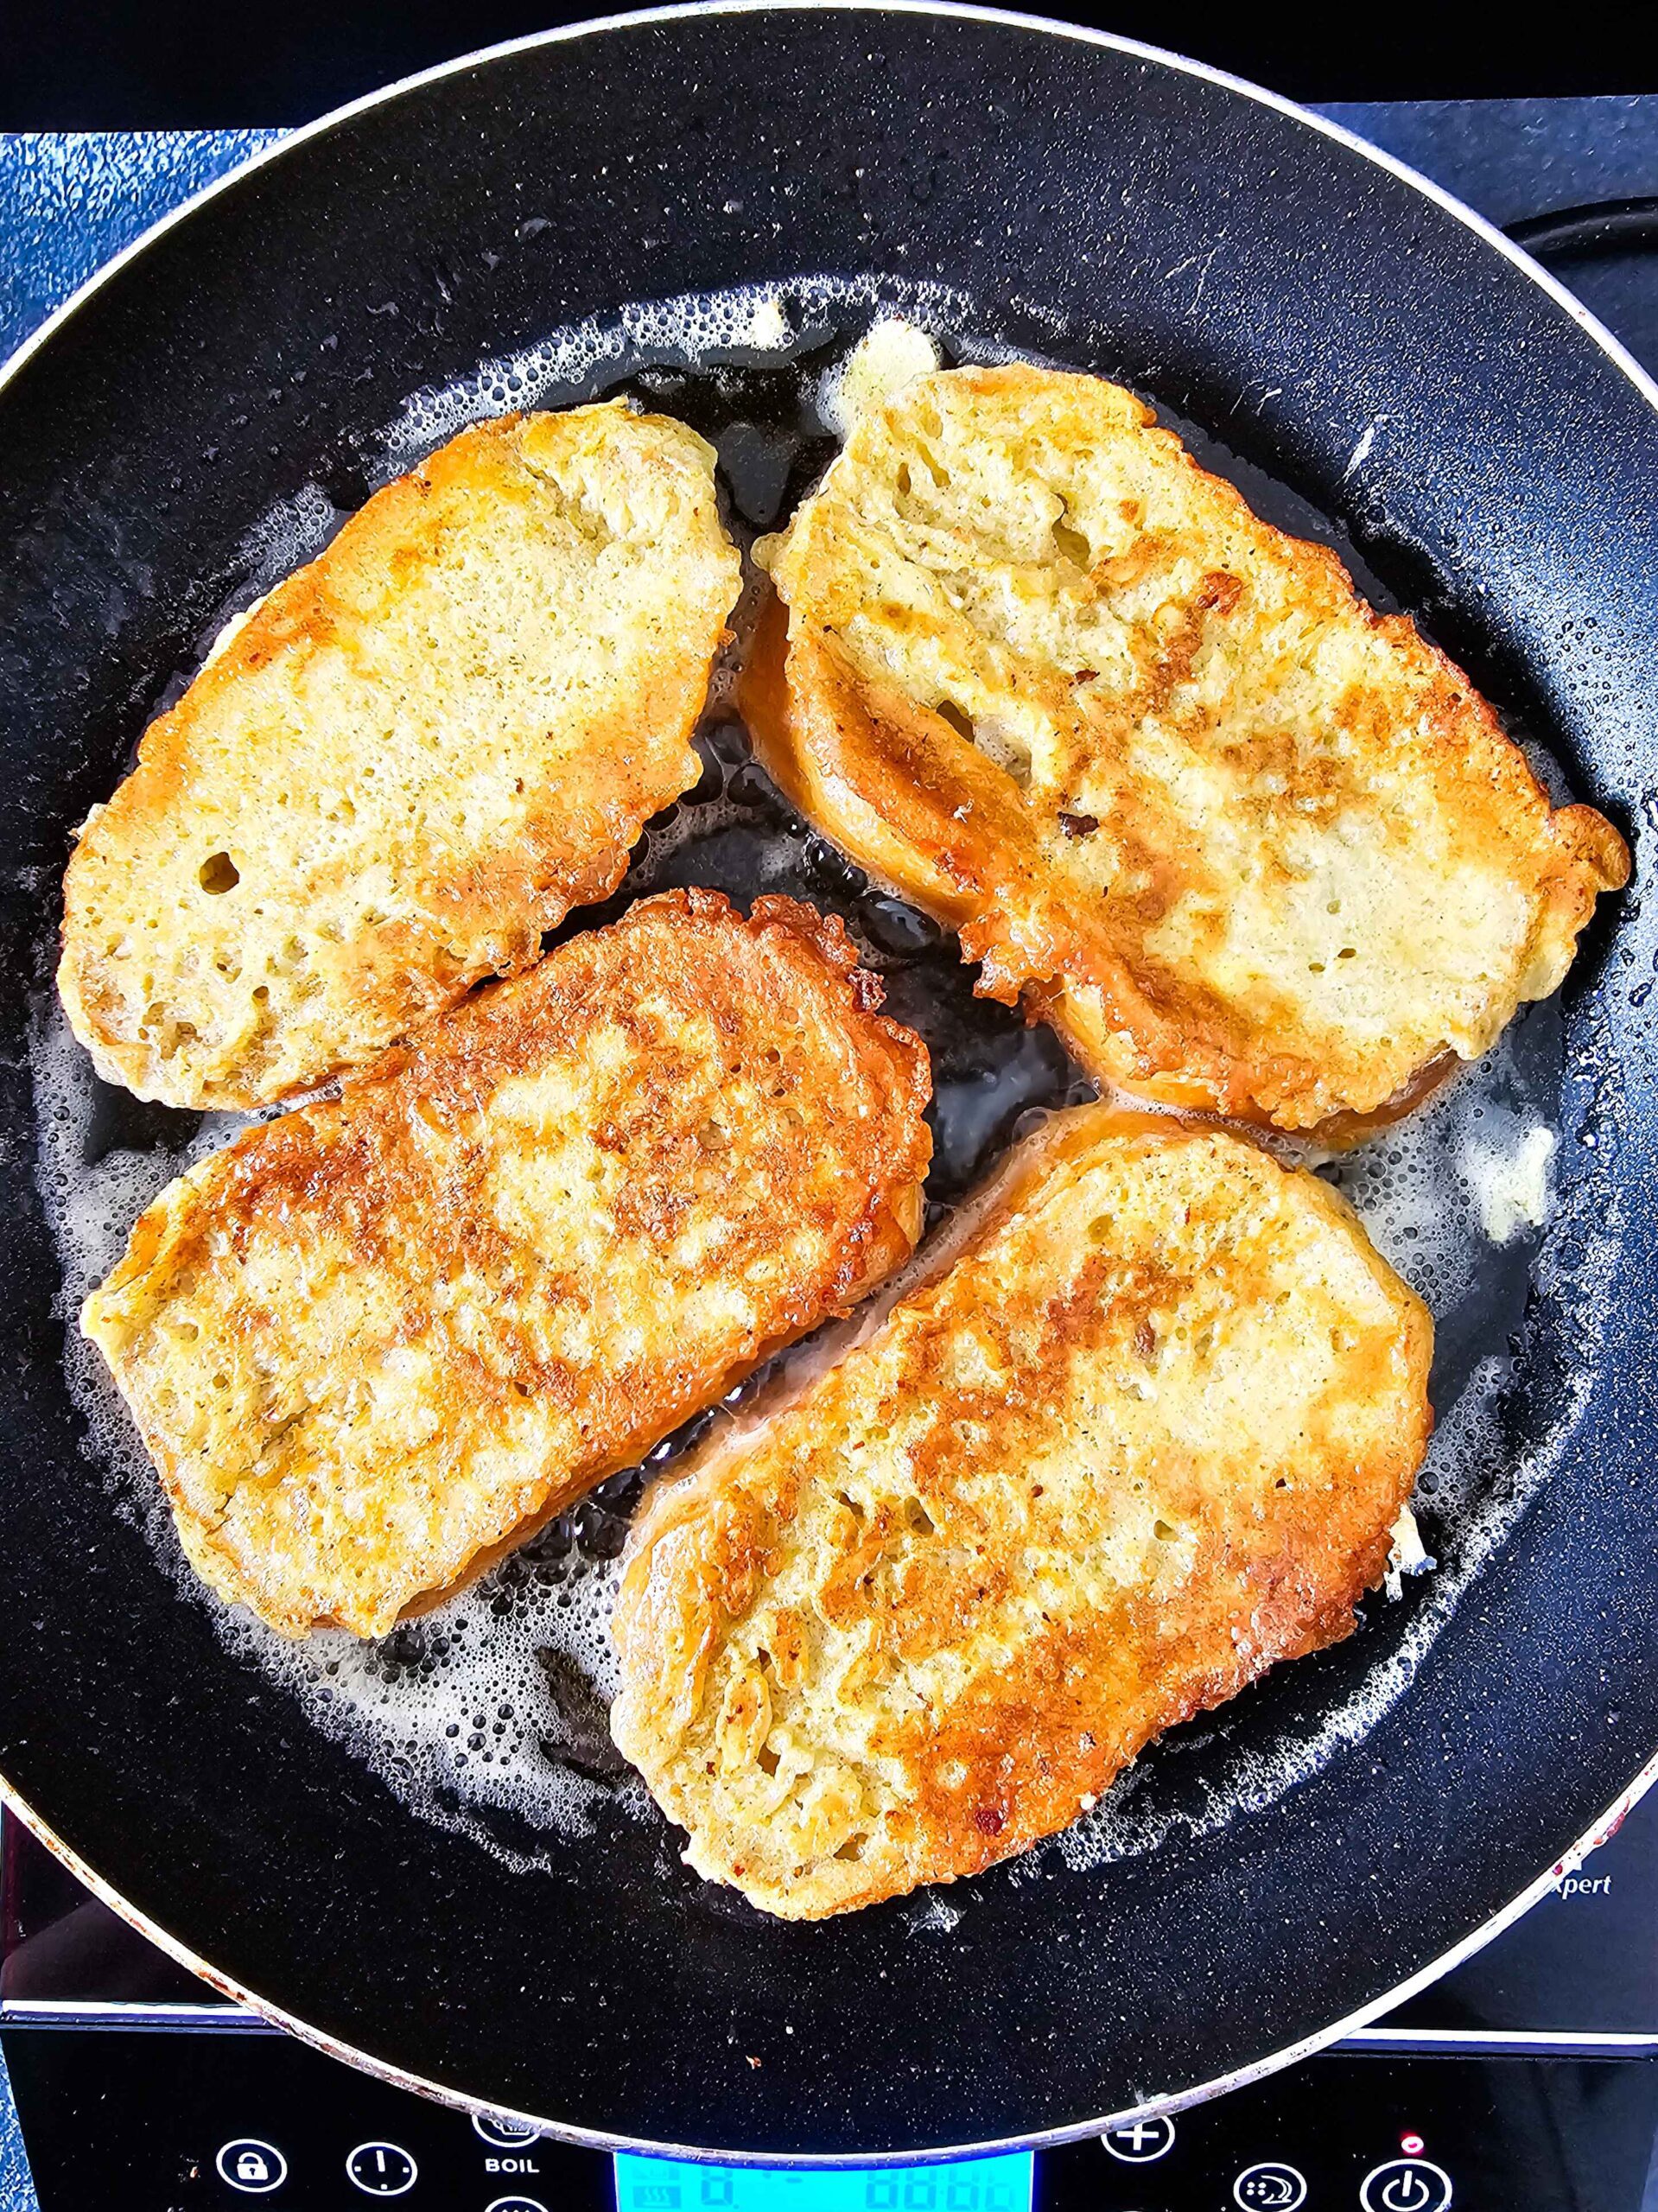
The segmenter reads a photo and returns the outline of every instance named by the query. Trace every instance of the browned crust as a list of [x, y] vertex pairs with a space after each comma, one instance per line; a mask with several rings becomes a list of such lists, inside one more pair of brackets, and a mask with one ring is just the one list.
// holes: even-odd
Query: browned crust
[[[1052, 1021], [1090, 1072], [1154, 1101], [1350, 1141], [1350, 1116], [1375, 1127], [1421, 1096], [1427, 1062], [1392, 1087], [1398, 1099], [1344, 1096], [1325, 1055], [1287, 1050], [1270, 1004], [1245, 1017], [1197, 980], [1150, 957], [1144, 933], [1168, 908], [1188, 860], [1164, 823], [1137, 824], [1131, 804], [1112, 830], [1150, 881], [1135, 899], [1102, 901], [1058, 871], [1042, 848], [1037, 819], [1013, 779], [941, 715], [855, 667], [831, 620], [807, 598], [783, 613], [773, 607], [762, 619], [743, 694], [744, 710], [766, 767], [797, 804], [864, 864], [959, 932], [964, 957], [982, 963], [978, 990]], [[1392, 645], [1439, 770], [1454, 773], [1492, 849], [1504, 850], [1532, 901], [1534, 925], [1515, 996], [1542, 996], [1557, 987], [1598, 895], [1628, 882], [1629, 851], [1612, 823], [1585, 804], [1553, 810], [1527, 761], [1467, 677], [1403, 616], [1379, 616], [1359, 598], [1343, 564], [1327, 548], [1287, 537], [1260, 521], [1233, 486], [1202, 469], [1140, 402], [1115, 386], [1017, 366], [949, 372], [951, 382], [986, 399], [1062, 385], [1104, 393], [1162, 454], [1199, 482], [1229, 530], [1289, 574], [1310, 620], [1363, 625]], [[1069, 683], [1043, 690], [1039, 703], [1066, 750], [1111, 747], [1143, 717], [1156, 715], [1191, 668], [1201, 643], [1231, 616], [1241, 595], [1238, 577], [1217, 569], [1165, 644], [1153, 679], [1100, 721]], [[1356, 715], [1382, 715], [1386, 702], [1357, 701]]]
[[[549, 417], [513, 414], [468, 429], [368, 500], [318, 556], [279, 582], [199, 672], [178, 703], [144, 731], [135, 766], [82, 833], [67, 868], [59, 990], [72, 1026], [106, 1076], [147, 1096], [184, 1107], [252, 1107], [308, 1090], [359, 1063], [492, 974], [516, 974], [537, 961], [544, 935], [575, 908], [607, 898], [619, 885], [645, 822], [695, 783], [700, 766], [689, 741], [737, 587], [735, 555], [723, 604], [665, 609], [642, 712], [629, 723], [614, 723], [587, 760], [549, 777], [530, 746], [524, 762], [530, 803], [511, 836], [469, 854], [435, 856], [421, 880], [400, 882], [418, 912], [383, 922], [336, 956], [353, 1033], [340, 1046], [272, 1078], [256, 1065], [200, 1081], [162, 1062], [135, 1027], [131, 978], [104, 953], [98, 913], [118, 906], [160, 824], [190, 838], [202, 733], [251, 676], [279, 661], [302, 671], [321, 649], [359, 640], [409, 575], [432, 563], [471, 505], [532, 513], [546, 489], [537, 472], [534, 441]], [[246, 840], [256, 845], [270, 777], [286, 772], [257, 735], [247, 741]], [[683, 425], [623, 415], [631, 434], [660, 429], [690, 442]], [[349, 851], [340, 864], [346, 874], [375, 855]], [[659, 454], [632, 465], [664, 467]]]
[[[1352, 1379], [1355, 1394], [1397, 1408], [1398, 1421], [1369, 1461], [1344, 1464], [1318, 1435], [1286, 1440], [1286, 1468], [1313, 1466], [1318, 1478], [1215, 1503], [1191, 1579], [1195, 1595], [1174, 1605], [1144, 1590], [1128, 1602], [1032, 1638], [948, 1710], [893, 1726], [876, 1748], [905, 1762], [918, 1787], [886, 1831], [896, 1847], [869, 1866], [835, 1868], [835, 1889], [792, 1896], [737, 1857], [722, 1870], [770, 1911], [813, 1918], [981, 1871], [1067, 1825], [1164, 1729], [1223, 1701], [1274, 1664], [1346, 1637], [1360, 1597], [1380, 1581], [1432, 1425], [1426, 1391], [1433, 1334], [1428, 1313], [1373, 1250], [1340, 1196], [1311, 1176], [1295, 1175], [1302, 1198], [1351, 1236], [1394, 1319], [1368, 1350], [1375, 1372]], [[688, 1477], [659, 1484], [632, 1536], [613, 1630], [624, 1675], [617, 1734], [670, 1815], [697, 1833], [699, 1804], [663, 1747], [699, 1703], [710, 1655], [789, 1560], [813, 1438], [835, 1433], [837, 1375], [810, 1382], [793, 1407], [774, 1410], [759, 1437], [738, 1432], [711, 1446]], [[1087, 1271], [1058, 1303], [1041, 1282], [1020, 1291], [1043, 1308], [1049, 1352], [977, 1406], [943, 1383], [963, 1284], [984, 1246], [1102, 1144], [1126, 1138], [1159, 1147], [1203, 1141], [1242, 1150], [1242, 1141], [1100, 1106], [1058, 1116], [1014, 1154], [949, 1267], [899, 1300], [897, 1319], [924, 1322], [902, 1386], [907, 1395], [937, 1395], [950, 1421], [912, 1466], [916, 1494], [950, 1541], [951, 1487], [975, 1452], [960, 1423], [978, 1424], [995, 1451], [1042, 1418], [1096, 1294]], [[969, 1582], [941, 1572], [872, 1593], [898, 1526], [886, 1508], [861, 1526], [822, 1602], [873, 1624], [870, 1681], [889, 1679], [905, 1660], [968, 1636], [999, 1593], [999, 1548], [1021, 1542], [1022, 1484], [1009, 1474], [1007, 1529], [974, 1551]], [[799, 1446], [750, 1472], [784, 1421]], [[1153, 1313], [1167, 1289], [1152, 1270], [1138, 1291]]]
[[[570, 940], [526, 976], [486, 987], [348, 1083], [340, 1098], [298, 1109], [246, 1134], [141, 1216], [122, 1261], [88, 1303], [84, 1324], [111, 1360], [200, 1571], [286, 1633], [359, 1621], [277, 1603], [224, 1522], [202, 1510], [202, 1471], [182, 1454], [137, 1361], [111, 1351], [111, 1329], [141, 1300], [261, 1242], [327, 1233], [405, 1283], [398, 1342], [425, 1340], [445, 1278], [461, 1264], [484, 1281], [511, 1281], [526, 1262], [473, 1191], [469, 1137], [501, 1083], [541, 1068], [602, 1016], [632, 1033], [631, 996], [647, 986], [712, 1019], [724, 1042], [762, 1046], [808, 1009], [840, 1058], [797, 1073], [800, 1115], [750, 1132], [745, 1173], [771, 1197], [737, 1221], [737, 1241], [721, 1247], [721, 1269], [729, 1274], [803, 1223], [817, 1235], [820, 1264], [780, 1285], [754, 1332], [731, 1339], [719, 1360], [690, 1360], [673, 1341], [613, 1369], [543, 1359], [509, 1304], [492, 1316], [490, 1362], [449, 1344], [451, 1404], [471, 1408], [543, 1395], [579, 1414], [586, 1448], [571, 1462], [542, 1468], [508, 1536], [475, 1549], [441, 1586], [410, 1593], [403, 1612], [421, 1612], [487, 1567], [607, 1475], [627, 1466], [781, 1345], [852, 1306], [913, 1249], [931, 1140], [922, 1116], [931, 1091], [926, 1048], [907, 1028], [879, 1013], [880, 982], [862, 969], [841, 922], [786, 898], [761, 898], [745, 918], [718, 892], [689, 888], [643, 899], [616, 924]], [[654, 1060], [641, 1031], [625, 1103], [600, 1141], [627, 1161], [626, 1225], [645, 1252], [670, 1243], [695, 1208], [677, 1065]], [[260, 1312], [242, 1293], [238, 1332], [270, 1331], [282, 1317]], [[518, 1298], [584, 1294], [581, 1283], [541, 1287], [532, 1279]], [[837, 1161], [831, 1189], [806, 1178], [827, 1147]], [[435, 1166], [430, 1133], [443, 1139]]]

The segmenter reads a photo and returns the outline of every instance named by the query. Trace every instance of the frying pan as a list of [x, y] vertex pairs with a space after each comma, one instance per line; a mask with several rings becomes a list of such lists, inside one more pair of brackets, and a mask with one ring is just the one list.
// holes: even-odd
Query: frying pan
[[[305, 130], [171, 219], [57, 316], [0, 385], [0, 748], [5, 792], [0, 1132], [10, 1163], [0, 1367], [0, 1769], [16, 1808], [146, 1931], [279, 2022], [397, 2081], [584, 2140], [764, 2159], [911, 2156], [1083, 2133], [1113, 2116], [1193, 2101], [1312, 2050], [1494, 1932], [1648, 1771], [1658, 1741], [1654, 1546], [1655, 938], [1644, 893], [1658, 680], [1658, 392], [1567, 296], [1465, 210], [1355, 141], [1261, 92], [1128, 42], [958, 8], [719, 7], [618, 20], [455, 63]], [[1092, 1868], [1051, 1848], [956, 1888], [943, 1915], [899, 1904], [816, 1927], [778, 1926], [697, 1885], [661, 1822], [608, 1815], [514, 1866], [463, 1827], [422, 1819], [214, 1630], [113, 1491], [66, 1385], [60, 1267], [36, 1185], [29, 1044], [49, 969], [66, 845], [222, 601], [254, 521], [308, 483], [359, 499], [365, 441], [411, 394], [620, 303], [816, 273], [932, 283], [966, 334], [1121, 377], [1339, 523], [1352, 550], [1635, 839], [1638, 880], [1598, 922], [1562, 999], [1556, 1216], [1495, 1344], [1496, 1491], [1510, 1490], [1503, 1540], [1480, 1561], [1430, 1524], [1442, 1561], [1339, 1649], [1300, 1663], [1149, 1754], [1132, 1780], [1159, 1840]], [[1299, 1740], [1324, 1746], [1293, 1786], [1248, 1788]]]

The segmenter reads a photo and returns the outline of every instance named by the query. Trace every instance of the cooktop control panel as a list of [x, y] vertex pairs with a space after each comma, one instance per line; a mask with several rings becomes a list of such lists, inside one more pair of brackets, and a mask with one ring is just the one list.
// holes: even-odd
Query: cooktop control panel
[[260, 2200], [280, 2212], [362, 2212], [368, 2203], [396, 2200], [412, 2212], [1629, 2212], [1641, 2202], [1658, 2120], [1658, 2067], [1612, 2061], [1328, 2057], [1203, 2107], [1051, 2150], [923, 2167], [797, 2171], [733, 2168], [582, 2151], [450, 2111], [365, 2076], [287, 2038], [106, 2031], [98, 2035], [10, 2031], [4, 2048], [44, 2212], [118, 2205], [124, 2212], [231, 2212]]

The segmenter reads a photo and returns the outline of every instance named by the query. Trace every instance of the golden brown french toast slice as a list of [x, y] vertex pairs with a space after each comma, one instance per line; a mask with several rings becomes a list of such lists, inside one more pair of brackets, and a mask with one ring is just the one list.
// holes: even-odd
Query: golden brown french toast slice
[[1627, 880], [1629, 856], [1616, 830], [1586, 805], [1553, 809], [1524, 758], [1466, 679], [1402, 617], [1380, 617], [1360, 600], [1335, 555], [1261, 522], [1233, 487], [1202, 469], [1133, 394], [1097, 378], [1011, 366], [924, 374], [867, 410], [769, 559], [787, 614], [786, 679], [778, 619], [762, 633], [745, 702], [763, 756], [785, 789], [854, 858], [960, 931], [964, 955], [984, 963], [981, 990], [1048, 1016], [1090, 1071], [1140, 1095], [1301, 1131], [1410, 1103], [1437, 1071], [1484, 1052], [1521, 1003], [1559, 987], [1598, 893]]
[[689, 740], [740, 584], [740, 560], [719, 519], [712, 449], [682, 423], [607, 404], [495, 420], [467, 430], [369, 501], [317, 559], [289, 576], [223, 641], [175, 707], [146, 731], [134, 771], [84, 827], [67, 871], [60, 990], [72, 1025], [105, 1077], [175, 1107], [248, 1106], [286, 1098], [367, 1058], [487, 976], [525, 968], [569, 910], [613, 890], [645, 820], [689, 787], [700, 772]]
[[753, 1429], [734, 1422], [689, 1476], [658, 1485], [632, 1537], [613, 1630], [623, 1678], [612, 1730], [668, 1816], [689, 1831], [689, 1864], [776, 1915], [811, 1919], [979, 1871], [1069, 1824], [1162, 1729], [1229, 1697], [1273, 1664], [1347, 1636], [1356, 1599], [1381, 1578], [1429, 1434], [1430, 1318], [1327, 1185], [1227, 1133], [1094, 1106], [1057, 1116], [1019, 1152], [945, 1271], [906, 1291], [836, 1364]]
[[125, 1256], [83, 1311], [159, 1470], [189, 1560], [214, 1588], [289, 1636], [327, 1624], [378, 1637], [712, 1402], [771, 1351], [853, 1305], [915, 1244], [929, 1152], [927, 1053], [911, 1032], [877, 1014], [880, 986], [860, 969], [841, 925], [787, 899], [763, 899], [745, 919], [717, 893], [666, 893], [557, 949], [526, 976], [485, 988], [323, 1101], [261, 1125], [168, 1187], [137, 1222]]

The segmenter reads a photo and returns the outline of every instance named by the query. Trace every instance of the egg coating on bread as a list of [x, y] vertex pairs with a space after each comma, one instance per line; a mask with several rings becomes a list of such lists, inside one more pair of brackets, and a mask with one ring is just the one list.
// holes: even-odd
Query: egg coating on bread
[[495, 420], [467, 429], [368, 501], [318, 558], [281, 582], [225, 639], [176, 705], [145, 732], [134, 770], [84, 827], [67, 872], [60, 992], [72, 1026], [106, 1078], [175, 1107], [251, 1106], [290, 1096], [374, 1054], [488, 976], [524, 969], [570, 909], [613, 891], [645, 821], [696, 782], [701, 766], [689, 741], [740, 583], [740, 560], [720, 521], [712, 448], [683, 424], [612, 404]]
[[1092, 1107], [1058, 1116], [1019, 1151], [951, 1262], [905, 1294], [839, 1363], [751, 1431], [735, 1424], [689, 1474], [659, 1484], [632, 1535], [613, 1630], [623, 1680], [612, 1732], [670, 1818], [689, 1830], [688, 1863], [780, 1916], [813, 1919], [979, 1871], [1071, 1822], [1162, 1729], [1225, 1700], [1274, 1663], [1345, 1637], [1359, 1597], [1381, 1579], [1428, 1438], [1432, 1321], [1334, 1191], [1234, 1135]]
[[860, 416], [843, 451], [768, 557], [788, 619], [763, 632], [746, 697], [762, 754], [791, 797], [858, 861], [956, 929], [988, 993], [1047, 1016], [1091, 1072], [1147, 1097], [1303, 1131], [1409, 1103], [1438, 1072], [1485, 1052], [1520, 1005], [1559, 987], [1598, 893], [1627, 880], [1629, 855], [1613, 826], [1585, 805], [1554, 808], [1483, 698], [1407, 619], [1370, 610], [1333, 554], [1262, 522], [1232, 486], [1204, 471], [1134, 395], [1100, 378], [1015, 365], [923, 374]]
[[161, 1475], [189, 1560], [213, 1587], [290, 1636], [327, 1624], [378, 1637], [706, 1406], [774, 1348], [849, 1307], [914, 1246], [929, 1152], [927, 1054], [911, 1032], [876, 1013], [880, 986], [861, 969], [840, 925], [786, 899], [761, 899], [745, 919], [718, 893], [693, 890], [643, 900], [613, 926], [572, 938], [527, 976], [486, 988], [326, 1100], [257, 1128], [169, 1186], [137, 1223], [125, 1257], [84, 1307], [83, 1327], [105, 1357]]

